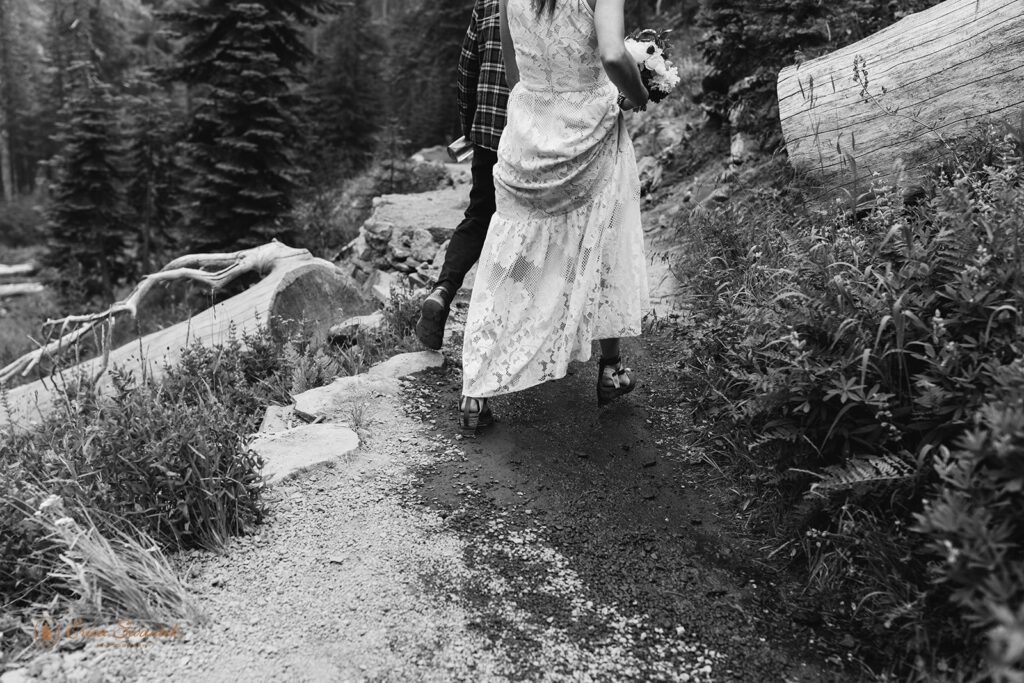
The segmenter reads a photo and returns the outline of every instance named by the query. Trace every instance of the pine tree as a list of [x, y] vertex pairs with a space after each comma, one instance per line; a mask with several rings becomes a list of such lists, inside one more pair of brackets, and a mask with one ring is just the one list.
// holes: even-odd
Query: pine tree
[[38, 108], [38, 84], [42, 79], [42, 67], [39, 63], [36, 36], [33, 31], [32, 21], [40, 11], [27, 0], [0, 0], [0, 179], [3, 183], [4, 199], [9, 200], [21, 192], [30, 191], [34, 180], [36, 162], [51, 157], [55, 150], [50, 149], [48, 154], [39, 155], [37, 151], [46, 135], [56, 132], [51, 129], [43, 132], [43, 138], [34, 136], [40, 122], [33, 116]]
[[177, 110], [171, 97], [155, 85], [147, 73], [143, 72], [131, 86], [132, 93], [125, 97], [125, 169], [127, 180], [125, 191], [130, 221], [134, 225], [139, 247], [138, 260], [143, 272], [151, 272], [156, 258], [172, 240], [170, 233], [179, 216], [176, 210], [179, 180], [175, 163], [175, 148], [183, 121], [183, 114]]
[[382, 114], [381, 82], [383, 75], [384, 41], [377, 26], [372, 22], [367, 0], [355, 0], [324, 28], [322, 53], [312, 62], [305, 100], [310, 132], [304, 157], [316, 176], [332, 184], [340, 177], [350, 176], [366, 165], [373, 152], [375, 138], [381, 126]]
[[333, 8], [333, 2], [322, 0], [260, 0], [249, 2], [209, 0], [203, 8], [168, 14], [186, 40], [173, 76], [193, 87], [199, 99], [185, 137], [184, 171], [189, 176], [183, 208], [194, 248], [217, 249], [251, 246], [275, 237], [288, 238], [282, 231], [282, 221], [292, 208], [292, 196], [301, 170], [295, 156], [302, 142], [297, 118], [299, 103], [294, 91], [301, 67], [311, 56], [303, 42], [297, 24], [315, 24], [317, 12]]
[[54, 283], [65, 298], [87, 300], [100, 297], [109, 302], [113, 298], [115, 286], [133, 275], [132, 259], [128, 256], [133, 246], [125, 219], [120, 165], [120, 149], [117, 134], [117, 110], [109, 87], [99, 82], [94, 75], [87, 75], [85, 84], [71, 96], [57, 140], [63, 149], [54, 162], [57, 174], [50, 211], [48, 250], [44, 260], [46, 265], [55, 270]]
[[11, 26], [13, 13], [7, 0], [0, 0], [0, 189], [4, 201], [10, 203], [14, 197], [14, 188], [13, 169], [10, 144], [10, 132], [11, 122], [14, 117], [11, 105], [13, 88], [11, 44], [12, 37]]
[[406, 12], [397, 23], [388, 79], [389, 100], [398, 116], [405, 134], [414, 146], [437, 145], [460, 135], [458, 121], [456, 71], [462, 41], [471, 16], [473, 0], [437, 0], [426, 3]]

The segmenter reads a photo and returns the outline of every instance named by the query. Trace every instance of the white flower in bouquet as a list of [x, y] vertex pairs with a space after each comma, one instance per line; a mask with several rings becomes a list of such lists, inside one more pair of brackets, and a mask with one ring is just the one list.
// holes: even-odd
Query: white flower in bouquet
[[630, 38], [624, 40], [626, 49], [630, 56], [638, 65], [642, 65], [646, 58], [648, 57], [647, 46], [654, 44], [645, 42], [643, 43], [639, 42]]
[[663, 92], [670, 92], [680, 83], [680, 78], [677, 67], [673, 66], [669, 66], [666, 64], [665, 68], [660, 71], [656, 70], [655, 75], [651, 80], [652, 86], [656, 89]]
[[652, 54], [644, 61], [643, 66], [656, 74], [664, 74], [667, 69], [667, 60], [660, 54]]
[[648, 88], [651, 102], [658, 102], [670, 93], [678, 84], [680, 80], [678, 70], [668, 58], [668, 45], [664, 38], [668, 31], [661, 32], [651, 29], [637, 30], [624, 40], [625, 46], [630, 56], [638, 65], [644, 85]]

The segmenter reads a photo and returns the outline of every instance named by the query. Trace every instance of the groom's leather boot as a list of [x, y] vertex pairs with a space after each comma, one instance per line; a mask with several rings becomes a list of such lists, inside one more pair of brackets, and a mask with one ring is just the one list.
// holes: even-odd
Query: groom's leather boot
[[439, 350], [442, 346], [445, 326], [453, 296], [445, 286], [437, 286], [425, 300], [421, 308], [421, 312], [415, 328], [417, 338], [427, 347], [434, 350]]

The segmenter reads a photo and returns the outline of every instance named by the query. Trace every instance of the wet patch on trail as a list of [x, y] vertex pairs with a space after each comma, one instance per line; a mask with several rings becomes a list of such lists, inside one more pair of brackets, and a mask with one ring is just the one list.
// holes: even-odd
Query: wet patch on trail
[[852, 681], [811, 648], [796, 647], [813, 639], [813, 632], [791, 620], [785, 607], [788, 593], [765, 568], [742, 527], [737, 496], [717, 470], [686, 445], [687, 415], [674, 393], [677, 385], [664, 359], [671, 357], [671, 340], [658, 335], [623, 346], [641, 384], [635, 392], [599, 412], [594, 395], [597, 362], [575, 366], [570, 377], [492, 401], [498, 423], [474, 439], [459, 438], [456, 415], [462, 377], [456, 361], [405, 384], [405, 409], [423, 420], [448, 443], [444, 456], [418, 470], [414, 488], [421, 504], [437, 510], [466, 543], [465, 560], [469, 573], [452, 586], [450, 577], [422, 576], [424, 589], [457, 600], [475, 617], [472, 626], [504, 653], [508, 677], [518, 680], [578, 678], [703, 681]]

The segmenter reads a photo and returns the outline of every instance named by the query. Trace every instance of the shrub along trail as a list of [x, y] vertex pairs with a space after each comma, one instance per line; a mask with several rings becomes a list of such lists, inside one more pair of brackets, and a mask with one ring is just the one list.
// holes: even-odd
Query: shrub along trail
[[848, 680], [838, 672], [840, 658], [818, 649], [815, 634], [791, 620], [792, 604], [782, 577], [766, 575], [736, 518], [737, 502], [724, 481], [689, 447], [694, 429], [676, 408], [674, 366], [666, 360], [679, 351], [665, 329], [627, 346], [630, 362], [644, 382], [638, 391], [599, 414], [592, 396], [593, 367], [580, 367], [567, 379], [494, 402], [500, 423], [476, 440], [459, 439], [454, 418], [461, 377], [453, 344], [447, 366], [404, 379], [400, 396], [378, 395], [360, 414], [361, 449], [275, 487], [269, 498], [271, 513], [258, 535], [235, 539], [224, 554], [193, 553], [179, 559], [207, 621], [183, 626], [178, 640], [143, 639], [133, 648], [104, 648], [93, 642], [78, 651], [43, 655], [23, 674], [79, 680], [570, 680], [791, 681]]

